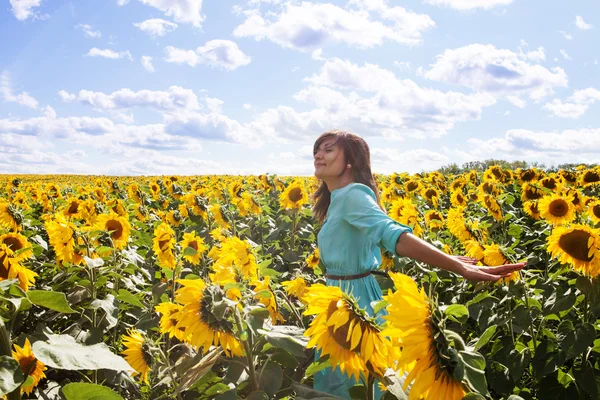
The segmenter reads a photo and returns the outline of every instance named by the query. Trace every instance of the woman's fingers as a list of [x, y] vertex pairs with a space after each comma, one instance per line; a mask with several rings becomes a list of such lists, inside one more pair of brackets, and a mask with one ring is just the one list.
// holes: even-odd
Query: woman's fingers
[[486, 272], [496, 275], [502, 275], [509, 274], [513, 272], [521, 270], [526, 264], [526, 262], [522, 262], [522, 263], [511, 264], [507, 264], [499, 266], [491, 267], [485, 267]]

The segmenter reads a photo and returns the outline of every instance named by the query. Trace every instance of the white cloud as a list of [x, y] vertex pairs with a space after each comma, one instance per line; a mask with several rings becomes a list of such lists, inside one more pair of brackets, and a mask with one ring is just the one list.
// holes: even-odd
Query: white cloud
[[486, 9], [490, 9], [498, 6], [507, 5], [511, 4], [514, 0], [425, 0], [425, 2], [433, 5], [444, 6], [450, 7], [459, 10], [470, 10], [478, 8]]
[[564, 118], [570, 118], [575, 119], [580, 117], [588, 110], [589, 106], [600, 100], [600, 90], [591, 87], [589, 88], [575, 91], [565, 102], [559, 99], [555, 99], [551, 102], [544, 105], [544, 109], [546, 109], [556, 116]]
[[194, 67], [200, 64], [206, 64], [210, 66], [217, 67], [230, 71], [242, 66], [248, 65], [252, 59], [237, 47], [237, 43], [227, 40], [212, 40], [194, 50], [189, 50], [181, 49], [171, 46], [165, 47], [166, 56], [165, 60], [168, 62], [183, 64], [184, 63]]
[[166, 16], [172, 17], [175, 21], [183, 23], [190, 23], [199, 28], [205, 17], [201, 12], [203, 0], [139, 0], [145, 4], [151, 6], [165, 13]]
[[246, 20], [233, 31], [235, 37], [249, 37], [259, 40], [267, 39], [283, 47], [310, 52], [330, 43], [345, 43], [349, 46], [363, 49], [382, 45], [385, 40], [410, 45], [421, 44], [423, 32], [435, 26], [434, 21], [427, 15], [414, 13], [401, 7], [385, 7], [377, 10], [380, 16], [388, 24], [372, 19], [369, 11], [361, 9], [357, 10], [341, 8], [332, 4], [303, 2], [299, 4], [287, 3], [281, 12], [273, 12], [263, 15], [257, 10], [246, 11]]
[[94, 30], [91, 25], [87, 24], [79, 24], [75, 26], [75, 29], [78, 29], [84, 32], [84, 35], [89, 38], [100, 38], [102, 35], [100, 31], [98, 30]]
[[23, 92], [16, 94], [13, 91], [10, 76], [8, 72], [4, 71], [0, 76], [0, 93], [2, 97], [5, 102], [15, 102], [24, 106], [34, 109], [38, 108], [38, 101], [32, 96], [28, 92]]
[[568, 40], [572, 40], [573, 38], [573, 37], [570, 33], [563, 31], [559, 31], [557, 32], [561, 33], [564, 38]]
[[524, 108], [526, 105], [526, 101], [517, 96], [509, 95], [507, 95], [506, 98], [507, 102], [508, 101], [515, 106], [519, 108]]
[[244, 103], [243, 106], [244, 109], [246, 110], [250, 110], [252, 107], [252, 105], [248, 103]]
[[201, 108], [196, 95], [192, 90], [177, 86], [172, 86], [166, 91], [142, 90], [135, 92], [127, 88], [121, 89], [110, 94], [85, 90], [81, 90], [78, 94], [72, 94], [62, 90], [58, 93], [62, 100], [66, 102], [78, 102], [82, 104], [91, 106], [99, 110], [120, 110], [138, 107], [154, 109], [163, 112], [171, 112], [181, 110], [198, 110]]
[[155, 69], [152, 63], [152, 57], [148, 56], [142, 56], [141, 58], [141, 62], [145, 69], [149, 72], [155, 72]]
[[25, 20], [32, 16], [35, 16], [33, 9], [39, 7], [40, 8], [41, 0], [9, 0], [12, 7], [11, 10], [16, 18], [21, 21]]
[[412, 70], [412, 66], [411, 62], [399, 61], [394, 61], [394, 65], [400, 70], [404, 72]]
[[129, 58], [131, 61], [132, 59], [131, 53], [128, 51], [116, 52], [110, 49], [99, 49], [95, 47], [90, 49], [86, 56], [97, 57], [101, 57], [111, 59]]
[[575, 23], [576, 27], [582, 30], [589, 30], [593, 28], [593, 26], [592, 25], [585, 22], [582, 16], [576, 16]]
[[566, 61], [567, 60], [572, 60], [572, 59], [564, 49], [560, 49], [560, 53]]
[[144, 32], [154, 37], [163, 36], [177, 28], [178, 25], [172, 22], [161, 19], [155, 18], [157, 19], [149, 19], [139, 23], [132, 24], [137, 27]]
[[566, 87], [568, 83], [567, 76], [563, 69], [556, 67], [549, 70], [538, 64], [531, 64], [515, 53], [506, 49], [498, 49], [492, 45], [472, 44], [461, 48], [445, 50], [443, 54], [439, 55], [436, 62], [429, 71], [425, 71], [425, 77], [437, 81], [452, 83], [465, 86], [477, 91], [482, 91], [499, 95], [527, 93], [531, 99], [538, 100], [553, 93], [553, 87]]

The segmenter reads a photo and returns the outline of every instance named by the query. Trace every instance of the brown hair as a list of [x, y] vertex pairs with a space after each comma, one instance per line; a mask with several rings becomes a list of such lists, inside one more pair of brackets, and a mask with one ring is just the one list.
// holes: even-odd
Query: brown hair
[[[336, 143], [341, 147], [345, 159], [344, 162], [352, 165], [352, 169], [354, 182], [361, 183], [371, 188], [375, 194], [378, 205], [383, 209], [380, 203], [380, 197], [378, 189], [371, 170], [370, 157], [370, 150], [368, 144], [360, 136], [346, 131], [338, 130], [331, 130], [323, 133], [318, 137], [313, 146], [313, 154], [316, 154], [317, 150], [322, 142], [326, 139], [336, 137]], [[321, 181], [320, 187], [315, 192], [312, 196], [314, 202], [313, 207], [313, 212], [320, 223], [324, 222], [330, 202], [330, 198], [331, 194], [325, 182]]]

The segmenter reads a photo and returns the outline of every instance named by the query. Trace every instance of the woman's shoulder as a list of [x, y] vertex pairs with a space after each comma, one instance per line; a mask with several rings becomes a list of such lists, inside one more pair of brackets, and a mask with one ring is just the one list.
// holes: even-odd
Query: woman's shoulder
[[368, 186], [364, 184], [356, 182], [352, 182], [343, 188], [340, 189], [340, 195], [344, 197], [354, 197], [366, 194], [373, 198], [376, 198], [375, 194], [372, 189]]

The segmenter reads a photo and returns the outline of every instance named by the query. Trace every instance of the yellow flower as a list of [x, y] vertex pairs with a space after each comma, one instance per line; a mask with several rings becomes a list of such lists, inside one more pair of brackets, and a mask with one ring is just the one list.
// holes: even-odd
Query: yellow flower
[[320, 261], [320, 256], [319, 249], [315, 247], [315, 250], [307, 257], [306, 262], [309, 268], [310, 268], [314, 270], [318, 265]]
[[483, 204], [488, 211], [493, 217], [496, 221], [501, 221], [503, 217], [502, 211], [499, 205], [494, 196], [487, 194], [485, 194], [483, 198]]
[[27, 337], [23, 347], [18, 346], [17, 344], [13, 344], [14, 350], [12, 353], [13, 358], [18, 362], [22, 372], [27, 377], [32, 377], [32, 383], [26, 386], [25, 385], [21, 386], [21, 393], [25, 392], [28, 396], [43, 377], [44, 378], [46, 377], [44, 371], [48, 368], [42, 362], [36, 359], [32, 351], [31, 345]]
[[[484, 256], [483, 261], [486, 266], [498, 266], [503, 265], [509, 263], [509, 261], [505, 255], [504, 256], [503, 249], [497, 244], [493, 244], [489, 245], [484, 245]], [[508, 283], [512, 281], [517, 281], [520, 277], [519, 271], [516, 271], [512, 273], [510, 277], [501, 279], [501, 282]]]
[[75, 241], [77, 231], [77, 227], [72, 223], [66, 220], [63, 214], [57, 213], [52, 218], [45, 221], [45, 228], [48, 234], [50, 243], [54, 249], [56, 255], [56, 259], [59, 264], [62, 264], [66, 262], [76, 265], [80, 264], [83, 260], [82, 254], [75, 248], [79, 243]]
[[538, 200], [544, 197], [544, 191], [538, 187], [532, 184], [524, 183], [522, 187], [521, 199], [523, 203], [530, 201]]
[[600, 223], [600, 200], [594, 200], [587, 205], [587, 214], [591, 219], [596, 224]]
[[140, 381], [149, 384], [148, 375], [151, 368], [153, 358], [149, 351], [148, 344], [140, 331], [133, 329], [128, 329], [127, 334], [123, 336], [123, 345], [127, 348], [121, 352], [125, 357], [125, 359], [135, 371], [134, 375], [140, 374]]
[[67, 200], [67, 203], [62, 212], [66, 217], [75, 218], [79, 218], [80, 216], [80, 206], [82, 202], [82, 201], [76, 198], [72, 198]]
[[244, 351], [242, 345], [233, 334], [233, 324], [226, 319], [216, 317], [211, 311], [214, 302], [223, 300], [224, 294], [218, 285], [207, 285], [201, 280], [183, 280], [176, 281], [183, 286], [176, 291], [176, 301], [183, 306], [179, 313], [177, 328], [183, 328], [185, 341], [205, 353], [213, 346], [221, 346], [227, 356], [244, 356]]
[[24, 221], [24, 218], [21, 212], [15, 205], [1, 201], [0, 202], [0, 227], [4, 226], [4, 227], [16, 232], [21, 231], [21, 226]]
[[444, 219], [442, 213], [438, 211], [434, 210], [430, 210], [425, 213], [425, 221], [430, 230], [434, 231], [440, 230], [444, 228]]
[[212, 204], [209, 208], [210, 212], [213, 216], [215, 222], [221, 227], [225, 229], [230, 229], [230, 225], [228, 221], [229, 220], [226, 220], [224, 215], [219, 204], [215, 203], [216, 204]]
[[572, 221], [575, 217], [575, 207], [570, 198], [564, 197], [558, 194], [553, 194], [553, 195], [545, 197], [538, 201], [538, 206], [541, 216], [552, 225], [562, 225]]
[[[184, 233], [182, 243], [181, 241], [181, 246], [183, 253], [183, 258], [193, 265], [198, 265], [200, 262], [202, 254], [208, 250], [208, 246], [204, 242], [204, 240], [200, 237], [196, 236], [196, 233], [193, 231], [188, 233]], [[189, 255], [185, 254], [187, 248], [193, 249], [194, 253]]]
[[[396, 290], [383, 297], [389, 304], [387, 308], [388, 315], [384, 316], [388, 323], [381, 334], [400, 341], [403, 348], [398, 363], [399, 368], [409, 372], [405, 379], [404, 390], [412, 383], [410, 397], [415, 399], [434, 400], [440, 399], [449, 400], [461, 400], [466, 393], [461, 382], [454, 378], [454, 367], [448, 354], [456, 351], [448, 346], [442, 329], [437, 325], [432, 317], [431, 304], [423, 288], [419, 290], [412, 278], [400, 273], [390, 273]], [[441, 341], [445, 342], [439, 347], [435, 345]]]
[[316, 315], [304, 335], [310, 338], [306, 347], [311, 348], [315, 347], [322, 351], [322, 355], [329, 355], [332, 365], [358, 381], [362, 373], [367, 378], [371, 372], [379, 376], [383, 376], [387, 367], [392, 366], [398, 354], [387, 337], [383, 336], [377, 323], [358, 307], [355, 300], [347, 295], [338, 287], [316, 284], [308, 287], [302, 300], [308, 305], [304, 315]]
[[485, 256], [485, 248], [476, 240], [467, 240], [463, 243], [466, 251], [466, 255], [470, 257], [475, 258], [480, 261], [484, 261], [483, 260]]
[[452, 192], [450, 201], [451, 201], [452, 206], [456, 207], [461, 206], [466, 206], [468, 201], [467, 199], [460, 190], [457, 190]]
[[126, 246], [130, 235], [131, 226], [127, 218], [119, 215], [113, 212], [109, 214], [102, 214], [97, 217], [95, 229], [107, 232], [110, 232], [110, 237], [115, 248], [122, 249]]
[[21, 265], [20, 262], [32, 257], [33, 253], [26, 237], [22, 235], [14, 233], [0, 235], [0, 281], [8, 279], [18, 279], [20, 287], [26, 292], [30, 286], [35, 284], [36, 273]]
[[175, 234], [171, 227], [166, 223], [164, 222], [158, 225], [154, 231], [153, 250], [157, 257], [158, 265], [174, 270], [176, 266], [176, 261], [174, 252], [174, 248], [176, 243]]
[[464, 207], [454, 207], [449, 209], [447, 217], [447, 226], [452, 235], [456, 236], [462, 243], [468, 240], [474, 239], [469, 230], [463, 217]]
[[538, 201], [528, 201], [523, 203], [523, 208], [528, 215], [533, 219], [538, 220], [542, 217], [541, 216], [538, 205]]
[[307, 288], [305, 280], [301, 277], [297, 277], [292, 280], [284, 281], [280, 283], [284, 288], [288, 296], [294, 296], [299, 299], [303, 299], [302, 298]]
[[254, 281], [252, 284], [256, 293], [257, 294], [253, 297], [266, 307], [269, 311], [272, 323], [275, 324], [279, 321], [280, 322], [286, 322], [282, 315], [278, 312], [277, 307], [277, 302], [274, 294], [271, 290], [269, 283], [270, 283], [270, 277], [266, 276], [260, 281]]
[[597, 170], [591, 169], [589, 169], [585, 171], [581, 177], [582, 186], [588, 188], [586, 187], [591, 187], [595, 186], [600, 185], [600, 174]]
[[563, 264], [570, 264], [577, 271], [587, 276], [594, 277], [600, 275], [600, 234], [597, 230], [585, 225], [578, 224], [574, 224], [569, 226], [559, 226], [554, 228], [552, 233], [547, 240], [548, 245], [547, 250]]
[[308, 202], [308, 195], [303, 185], [300, 181], [292, 181], [285, 189], [280, 195], [280, 207], [283, 209], [300, 209], [304, 204]]
[[175, 337], [180, 341], [184, 341], [185, 333], [185, 328], [178, 328], [177, 325], [179, 317], [179, 314], [183, 307], [180, 305], [167, 302], [163, 302], [156, 306], [155, 305], [155, 310], [161, 314], [162, 314], [160, 322], [160, 332], [163, 334], [168, 334], [170, 338]]

